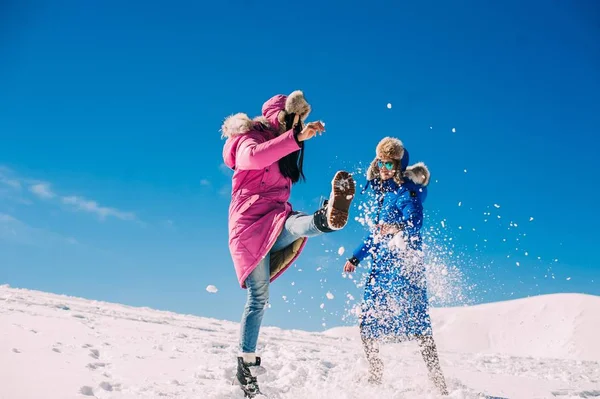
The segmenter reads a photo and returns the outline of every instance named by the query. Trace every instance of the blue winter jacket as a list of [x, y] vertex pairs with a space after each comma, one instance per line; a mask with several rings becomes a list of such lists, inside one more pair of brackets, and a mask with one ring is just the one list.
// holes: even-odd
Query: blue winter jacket
[[[373, 206], [369, 210], [369, 216], [375, 224], [382, 223], [399, 227], [408, 247], [415, 250], [422, 250], [422, 239], [420, 231], [423, 224], [423, 203], [427, 196], [427, 186], [419, 184], [408, 178], [400, 185], [392, 179], [381, 181], [378, 177], [367, 183], [366, 189], [371, 188]], [[374, 243], [373, 230], [355, 250], [351, 262], [358, 264], [375, 251], [378, 245]]]

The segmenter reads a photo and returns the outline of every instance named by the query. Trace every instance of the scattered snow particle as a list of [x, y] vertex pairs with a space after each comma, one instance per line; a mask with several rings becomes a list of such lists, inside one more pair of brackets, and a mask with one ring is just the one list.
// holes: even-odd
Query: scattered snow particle
[[318, 271], [319, 271], [323, 268], [321, 267], [319, 267], [315, 270]]
[[442, 228], [445, 228], [445, 224], [443, 220], [442, 219], [441, 224]]
[[322, 323], [322, 326], [325, 327], [326, 327], [326, 323]]
[[206, 287], [206, 291], [210, 293], [217, 293], [218, 291], [217, 287], [213, 285], [209, 285]]
[[571, 280], [571, 277], [567, 277], [566, 279], [567, 281]]
[[392, 108], [392, 104], [390, 103], [388, 103], [387, 106], [388, 109], [391, 109]]
[[496, 204], [494, 204], [494, 207], [499, 208], [500, 208], [500, 205]]
[[460, 208], [462, 204], [462, 202], [459, 202], [458, 205]]
[[326, 297], [330, 300], [334, 299], [334, 295], [330, 292], [327, 292], [326, 295]]
[[558, 259], [554, 259], [554, 262], [558, 262]]
[[533, 216], [532, 218], [531, 216], [529, 220], [530, 222], [534, 220]]
[[295, 282], [291, 282], [291, 285], [294, 286], [295, 284]]
[[456, 128], [452, 128], [452, 133], [456, 133]]
[[467, 169], [464, 169], [464, 173], [467, 173]]
[[354, 300], [354, 297], [350, 294], [348, 292], [347, 297], [349, 300]]
[[325, 305], [324, 303], [321, 303], [320, 306], [321, 309], [324, 309]]
[[287, 296], [283, 295], [282, 298], [284, 301], [287, 301]]
[[520, 266], [520, 262], [516, 262], [516, 266]]
[[458, 226], [458, 229], [461, 230], [462, 230], [462, 226]]
[[430, 127], [429, 127], [431, 131], [433, 128], [431, 125]]
[[528, 252], [525, 252], [525, 256], [528, 256], [529, 255]]
[[340, 247], [339, 247], [338, 251], [338, 255], [342, 256], [344, 254], [345, 250], [346, 249], [342, 246]]

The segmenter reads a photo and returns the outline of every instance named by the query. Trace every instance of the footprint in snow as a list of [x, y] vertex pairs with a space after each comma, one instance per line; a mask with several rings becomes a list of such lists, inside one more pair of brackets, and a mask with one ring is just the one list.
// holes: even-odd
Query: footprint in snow
[[79, 391], [82, 395], [89, 396], [94, 396], [94, 393], [92, 387], [88, 386], [82, 386]]
[[95, 349], [90, 349], [90, 353], [89, 356], [95, 359], [99, 359], [100, 355], [99, 351]]
[[99, 368], [103, 368], [107, 365], [106, 364], [101, 362], [98, 362], [94, 363], [88, 363], [86, 367], [92, 370], [95, 370]]
[[104, 381], [99, 384], [100, 389], [111, 392], [115, 390], [120, 390], [120, 384], [113, 384], [109, 382], [105, 381]]
[[12, 351], [15, 353], [21, 353], [19, 349], [15, 348], [12, 348]]

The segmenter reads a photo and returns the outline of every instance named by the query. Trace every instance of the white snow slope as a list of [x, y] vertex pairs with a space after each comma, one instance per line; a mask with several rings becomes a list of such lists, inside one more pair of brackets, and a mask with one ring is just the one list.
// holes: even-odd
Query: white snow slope
[[[0, 399], [59, 399], [94, 397], [101, 398], [243, 398], [238, 386], [232, 386], [239, 324], [230, 322], [6, 287], [0, 287]], [[593, 338], [600, 325], [600, 297], [575, 294], [558, 294], [470, 307], [433, 309], [434, 331], [452, 398], [478, 398], [480, 393], [508, 398], [600, 398], [600, 344]], [[371, 387], [365, 381], [366, 365], [355, 328], [346, 327], [315, 333], [266, 327], [262, 329], [259, 349], [266, 372], [258, 377], [264, 392], [271, 398], [434, 398], [438, 396], [427, 380], [425, 367], [414, 342], [383, 346], [382, 355], [386, 366], [383, 386]]]

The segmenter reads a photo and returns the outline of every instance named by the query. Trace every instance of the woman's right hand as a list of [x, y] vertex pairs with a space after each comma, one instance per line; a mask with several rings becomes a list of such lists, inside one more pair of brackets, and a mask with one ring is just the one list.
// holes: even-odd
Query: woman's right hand
[[355, 271], [356, 267], [356, 266], [349, 261], [346, 261], [345, 265], [344, 266], [344, 272], [348, 273], [352, 273]]
[[322, 134], [325, 130], [323, 122], [317, 121], [319, 122], [311, 122], [305, 125], [302, 131], [298, 134], [297, 139], [300, 142], [311, 139], [313, 137], [318, 133]]

